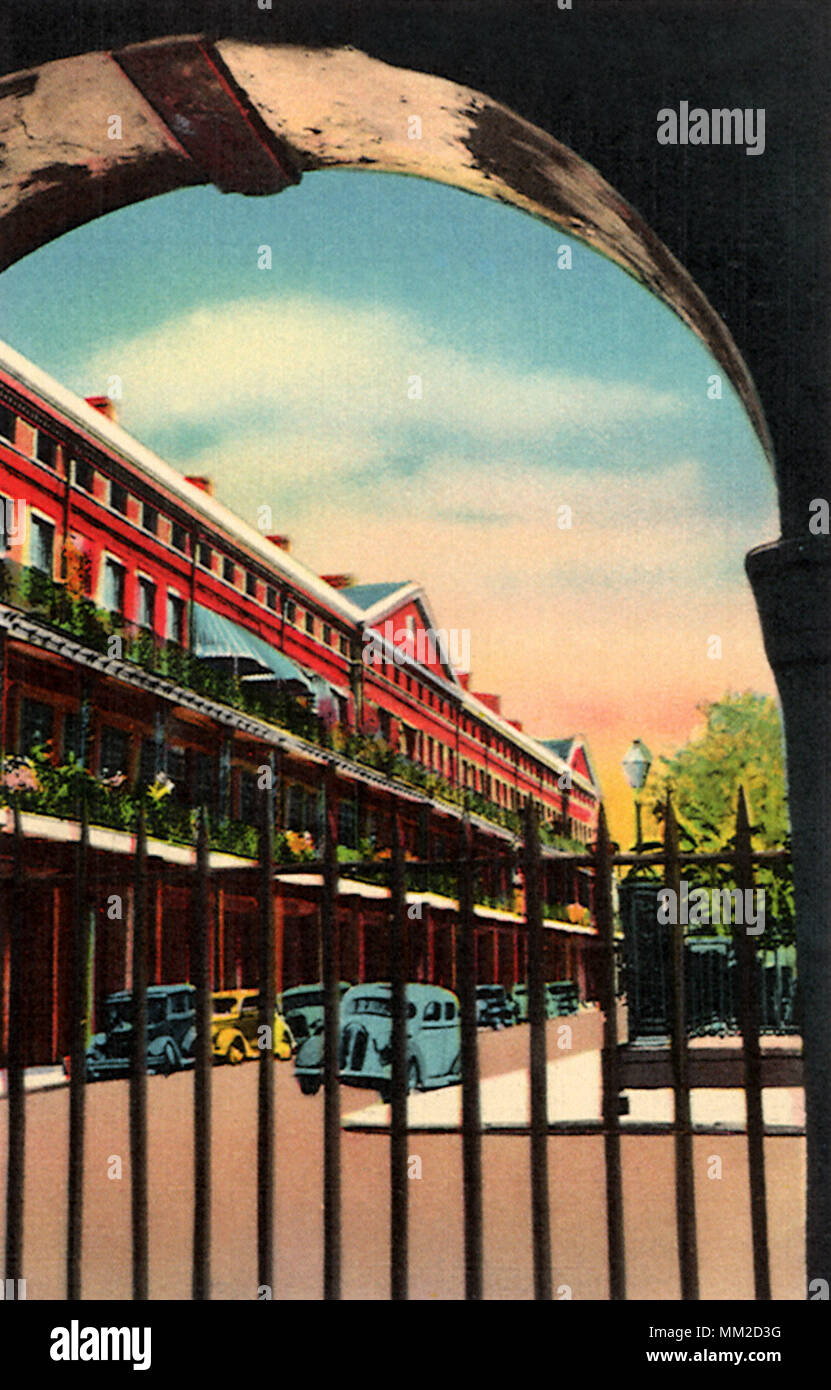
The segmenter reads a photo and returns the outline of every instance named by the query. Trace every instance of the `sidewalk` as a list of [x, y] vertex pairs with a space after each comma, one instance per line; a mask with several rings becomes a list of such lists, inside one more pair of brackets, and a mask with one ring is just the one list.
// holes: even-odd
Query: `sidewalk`
[[[61, 1064], [28, 1068], [24, 1071], [24, 1088], [26, 1092], [48, 1090], [54, 1089], [61, 1086], [68, 1085], [68, 1079], [65, 1075]], [[7, 1097], [8, 1083], [7, 1070], [0, 1068], [0, 1099]]]

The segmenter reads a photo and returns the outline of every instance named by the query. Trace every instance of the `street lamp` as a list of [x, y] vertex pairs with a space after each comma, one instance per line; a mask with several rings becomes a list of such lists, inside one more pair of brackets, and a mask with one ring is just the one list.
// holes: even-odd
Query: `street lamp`
[[640, 852], [642, 836], [641, 823], [641, 807], [640, 794], [646, 782], [652, 762], [652, 756], [642, 740], [635, 739], [622, 760], [624, 774], [634, 793], [636, 824], [636, 853]]

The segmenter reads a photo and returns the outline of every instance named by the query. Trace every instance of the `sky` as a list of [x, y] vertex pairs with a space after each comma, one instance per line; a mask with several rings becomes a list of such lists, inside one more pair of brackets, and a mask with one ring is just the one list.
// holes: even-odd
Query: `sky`
[[299, 186], [264, 200], [190, 188], [110, 214], [43, 247], [0, 277], [0, 336], [79, 395], [106, 394], [119, 378], [121, 424], [184, 473], [209, 474], [220, 499], [253, 524], [271, 507], [269, 530], [290, 534], [293, 553], [318, 573], [349, 572], [358, 582], [418, 580], [424, 585], [438, 625], [470, 632], [472, 689], [503, 694], [503, 712], [542, 738], [584, 733], [594, 756], [614, 836], [631, 840], [632, 802], [619, 763], [633, 737], [642, 737], [656, 758], [684, 744], [700, 724], [699, 704], [738, 689], [775, 693], [742, 560], [748, 548], [779, 535], [772, 474], [740, 403], [724, 378], [721, 400], [707, 394], [716, 365], [688, 328], [615, 265], [562, 233], [507, 207], [423, 180], [331, 170], [306, 175]]

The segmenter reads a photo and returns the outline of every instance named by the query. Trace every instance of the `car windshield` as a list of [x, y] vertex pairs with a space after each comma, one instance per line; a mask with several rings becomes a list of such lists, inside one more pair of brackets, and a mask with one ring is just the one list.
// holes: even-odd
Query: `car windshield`
[[221, 996], [213, 999], [213, 1010], [214, 1014], [231, 1014], [237, 1009], [237, 999], [233, 996]]
[[288, 991], [284, 996], [284, 1010], [289, 1011], [314, 1006], [323, 1006], [322, 991], [318, 989], [298, 991]]
[[[351, 1013], [391, 1017], [391, 1000], [387, 998], [371, 996], [361, 996], [352, 1001]], [[413, 1018], [416, 1014], [416, 1006], [409, 1001], [407, 1011], [408, 1017]]]
[[[107, 1031], [111, 1031], [122, 1025], [131, 1023], [133, 1003], [131, 998], [114, 1001], [108, 1001], [105, 1007], [105, 1026]], [[149, 996], [147, 1000], [147, 1017], [149, 1025], [156, 1024], [163, 1022], [166, 1016], [165, 997]]]
[[480, 997], [489, 998], [496, 998], [500, 997], [502, 992], [501, 987], [497, 986], [481, 986], [477, 988], [477, 993]]

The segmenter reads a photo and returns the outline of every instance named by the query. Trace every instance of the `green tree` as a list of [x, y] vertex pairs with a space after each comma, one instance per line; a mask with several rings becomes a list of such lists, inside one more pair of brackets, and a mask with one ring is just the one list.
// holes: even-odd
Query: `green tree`
[[[661, 757], [663, 767], [652, 789], [652, 814], [657, 822], [663, 824], [667, 793], [671, 791], [681, 833], [681, 849], [710, 851], [733, 847], [739, 786], [745, 787], [754, 849], [790, 848], [782, 726], [778, 708], [773, 698], [750, 691], [728, 694], [713, 703], [698, 706], [704, 720], [704, 729], [670, 757]], [[755, 884], [766, 891], [774, 939], [791, 940], [793, 925], [792, 871], [789, 864], [756, 867]], [[684, 869], [684, 877], [703, 886], [730, 886], [733, 880], [730, 865], [698, 870]]]

